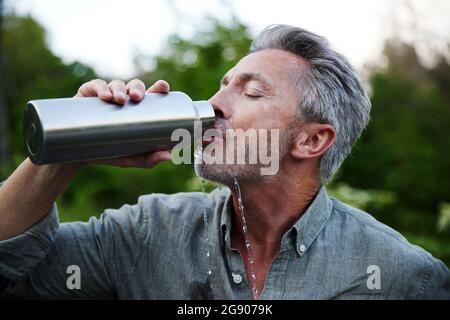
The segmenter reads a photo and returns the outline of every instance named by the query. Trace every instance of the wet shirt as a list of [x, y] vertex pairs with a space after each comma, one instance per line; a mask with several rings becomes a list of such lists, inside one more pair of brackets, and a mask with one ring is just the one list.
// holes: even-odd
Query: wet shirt
[[[230, 246], [231, 216], [232, 209], [231, 192], [227, 187], [207, 193], [152, 194], [140, 196], [136, 205], [125, 205], [118, 209], [106, 209], [99, 219], [93, 217], [87, 222], [59, 223], [56, 203], [41, 221], [22, 234], [0, 242], [0, 294], [4, 297], [38, 298], [129, 299], [251, 299], [251, 292], [240, 253]], [[326, 187], [321, 188], [303, 215], [283, 236], [280, 250], [274, 259], [266, 276], [262, 299], [450, 299], [450, 272], [444, 264], [419, 247], [411, 244], [400, 234], [379, 222], [367, 213], [349, 206], [327, 195]], [[203, 213], [206, 209], [208, 220], [208, 238], [204, 227]]]

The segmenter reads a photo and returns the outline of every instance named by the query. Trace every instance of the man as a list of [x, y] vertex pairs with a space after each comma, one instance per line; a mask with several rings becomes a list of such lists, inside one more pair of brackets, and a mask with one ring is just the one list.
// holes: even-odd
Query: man
[[[117, 210], [107, 209], [100, 219], [91, 218], [88, 223], [58, 223], [55, 201], [76, 174], [90, 162], [36, 166], [26, 159], [0, 188], [0, 289], [8, 297], [21, 297], [167, 299], [411, 299], [450, 298], [450, 272], [444, 264], [419, 247], [410, 244], [397, 232], [378, 222], [368, 214], [329, 197], [324, 186], [331, 178], [350, 151], [369, 119], [370, 102], [356, 73], [344, 57], [330, 49], [325, 39], [302, 29], [284, 25], [276, 25], [265, 29], [252, 44], [251, 52], [224, 76], [220, 89], [210, 100], [215, 110], [219, 129], [280, 129], [279, 170], [274, 176], [262, 176], [258, 170], [262, 165], [230, 164], [196, 164], [196, 172], [205, 178], [221, 182], [229, 187], [206, 193], [153, 194], [141, 196], [136, 205], [125, 205]], [[101, 80], [95, 80], [81, 86], [76, 96], [98, 96], [104, 100], [123, 104], [127, 97], [136, 101], [142, 99], [145, 88], [141, 81], [133, 80], [126, 85], [117, 79], [108, 84]], [[171, 159], [167, 150], [151, 154], [96, 162], [120, 166], [151, 167], [160, 161]], [[165, 81], [157, 81], [148, 92], [166, 92], [170, 89]], [[208, 228], [204, 228], [204, 210], [208, 218]], [[239, 192], [246, 210], [240, 205]]]

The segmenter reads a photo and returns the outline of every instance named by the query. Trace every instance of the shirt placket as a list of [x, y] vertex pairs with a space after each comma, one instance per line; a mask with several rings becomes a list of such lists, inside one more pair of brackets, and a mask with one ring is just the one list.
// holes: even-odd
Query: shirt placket
[[231, 279], [231, 285], [234, 296], [234, 298], [242, 300], [251, 299], [251, 292], [249, 284], [246, 275], [243, 259], [240, 253], [237, 249], [232, 249], [229, 242], [229, 238], [225, 234], [226, 242], [225, 249], [227, 260], [229, 264], [229, 269], [231, 274], [229, 276]]
[[264, 288], [261, 294], [260, 299], [264, 300], [269, 299], [282, 299], [286, 280], [288, 277], [288, 273], [293, 260], [295, 259], [295, 251], [293, 245], [295, 241], [292, 235], [289, 231], [283, 238], [280, 251], [275, 257], [266, 275], [265, 283]]

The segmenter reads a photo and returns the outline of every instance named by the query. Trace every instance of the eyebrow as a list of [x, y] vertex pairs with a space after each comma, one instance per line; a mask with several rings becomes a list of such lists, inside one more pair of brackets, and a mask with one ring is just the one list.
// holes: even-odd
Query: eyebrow
[[[268, 81], [263, 78], [259, 73], [255, 73], [250, 72], [246, 73], [242, 73], [238, 75], [239, 82], [244, 82], [244, 83], [252, 81], [256, 81], [262, 85], [264, 89], [271, 90], [272, 88]], [[220, 84], [224, 84], [229, 81], [228, 80], [228, 74], [225, 74], [223, 78], [221, 79]]]

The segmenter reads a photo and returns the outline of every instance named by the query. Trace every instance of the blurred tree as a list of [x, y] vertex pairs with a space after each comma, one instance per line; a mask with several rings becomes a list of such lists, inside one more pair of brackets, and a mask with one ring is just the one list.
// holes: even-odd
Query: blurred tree
[[[195, 100], [210, 98], [219, 89], [219, 83], [224, 74], [238, 62], [241, 58], [247, 54], [252, 40], [246, 27], [234, 19], [228, 26], [211, 18], [202, 29], [207, 31], [198, 32], [190, 39], [183, 39], [176, 35], [172, 35], [168, 40], [168, 46], [165, 54], [158, 56], [153, 59], [154, 68], [152, 70], [144, 71], [138, 76], [147, 83], [152, 83], [159, 79], [166, 79], [171, 85], [171, 90], [177, 90], [185, 92]], [[146, 57], [137, 57], [136, 62], [142, 71]]]
[[372, 121], [354, 150], [351, 157], [344, 164], [339, 177], [351, 185], [363, 188], [379, 188], [395, 192], [401, 206], [424, 210], [433, 214], [437, 213], [439, 203], [450, 200], [450, 180], [449, 176], [450, 166], [450, 102], [448, 90], [450, 79], [450, 64], [442, 56], [434, 67], [428, 68], [421, 64], [414, 47], [392, 41], [387, 43], [385, 55], [390, 63], [385, 70], [373, 69], [370, 81], [372, 92]]
[[9, 135], [7, 110], [5, 100], [4, 98], [5, 94], [5, 77], [3, 67], [4, 63], [3, 44], [3, 0], [0, 0], [0, 174], [5, 165], [9, 162], [10, 157], [9, 146]]
[[11, 151], [13, 155], [13, 161], [10, 165], [14, 167], [20, 163], [25, 158], [25, 151], [22, 136], [22, 118], [24, 109], [28, 100], [39, 98], [45, 98], [73, 96], [79, 86], [86, 81], [96, 77], [92, 69], [79, 63], [64, 64], [61, 59], [53, 54], [48, 47], [45, 36], [45, 30], [35, 21], [30, 16], [22, 17], [11, 14], [4, 17], [2, 29], [3, 39], [2, 49], [4, 63], [3, 74], [3, 79], [9, 79], [4, 83], [5, 89], [5, 104], [7, 108], [8, 121], [10, 128], [9, 132]]

